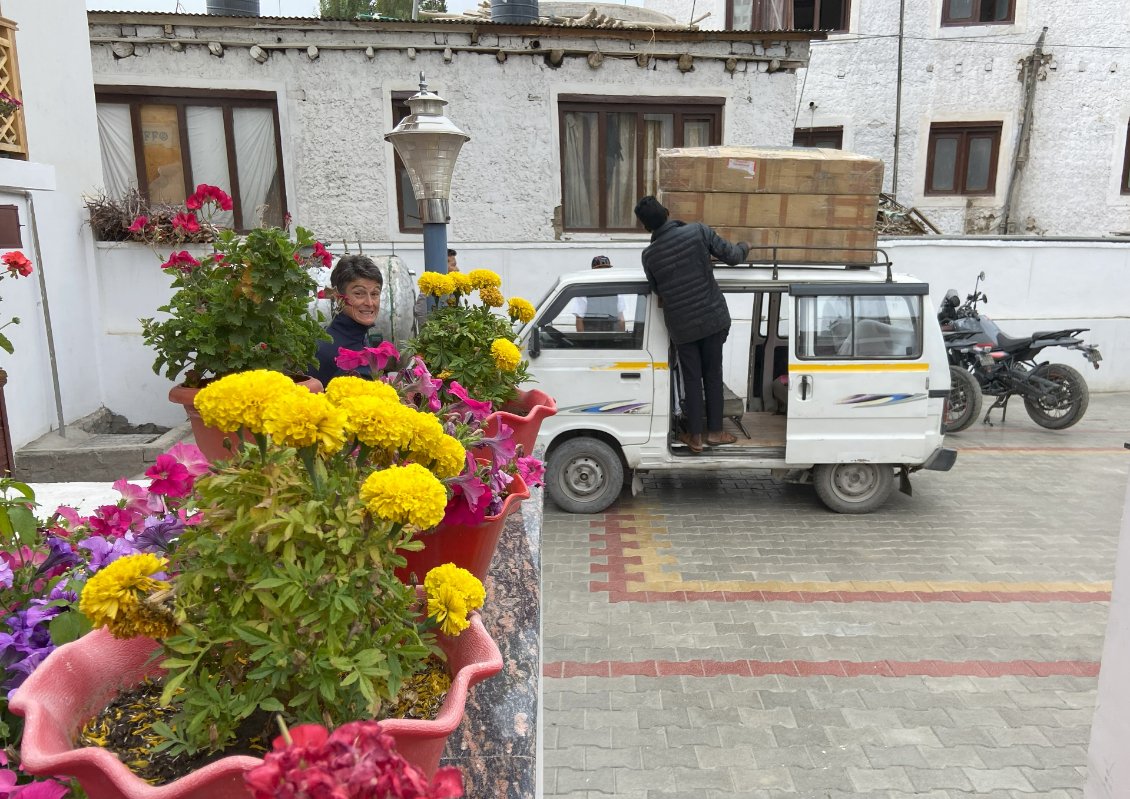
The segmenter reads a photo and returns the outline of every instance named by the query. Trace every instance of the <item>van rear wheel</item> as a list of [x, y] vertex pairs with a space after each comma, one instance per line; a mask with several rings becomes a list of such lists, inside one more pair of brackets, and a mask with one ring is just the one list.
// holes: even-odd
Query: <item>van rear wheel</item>
[[562, 510], [572, 513], [598, 513], [610, 506], [620, 494], [624, 481], [623, 465], [618, 454], [610, 445], [599, 439], [586, 436], [568, 439], [548, 453], [546, 471], [546, 484], [550, 498]]
[[825, 506], [834, 512], [848, 514], [867, 514], [877, 509], [885, 503], [894, 487], [894, 470], [890, 464], [859, 463], [820, 464], [814, 468], [814, 484], [818, 497]]

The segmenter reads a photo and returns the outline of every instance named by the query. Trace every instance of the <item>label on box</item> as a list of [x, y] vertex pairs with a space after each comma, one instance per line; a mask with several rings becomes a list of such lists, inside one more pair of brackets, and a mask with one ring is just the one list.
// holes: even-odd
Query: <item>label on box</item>
[[751, 179], [756, 177], [757, 171], [757, 160], [749, 160], [729, 159], [728, 165], [729, 169], [745, 172]]

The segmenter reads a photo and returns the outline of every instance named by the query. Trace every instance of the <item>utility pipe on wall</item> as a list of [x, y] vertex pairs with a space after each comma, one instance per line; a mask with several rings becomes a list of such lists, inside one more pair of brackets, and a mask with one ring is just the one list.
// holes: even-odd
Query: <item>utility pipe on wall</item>
[[1012, 208], [1019, 191], [1020, 177], [1028, 159], [1029, 145], [1032, 123], [1036, 82], [1043, 59], [1043, 47], [1048, 28], [1044, 26], [1032, 54], [1024, 59], [1024, 83], [1021, 113], [1021, 122], [1004, 204], [997, 232], [1008, 235]]
[[64, 438], [66, 431], [61, 396], [60, 382], [48, 296], [43, 259], [37, 225], [33, 193], [26, 190], [22, 192], [27, 202], [30, 225], [39, 285], [40, 289], [51, 373], [59, 435]]
[[899, 19], [899, 26], [897, 48], [896, 102], [894, 128], [891, 193], [897, 200], [898, 192], [901, 112], [903, 81], [904, 27], [905, 23], [905, 0], [900, 0]]

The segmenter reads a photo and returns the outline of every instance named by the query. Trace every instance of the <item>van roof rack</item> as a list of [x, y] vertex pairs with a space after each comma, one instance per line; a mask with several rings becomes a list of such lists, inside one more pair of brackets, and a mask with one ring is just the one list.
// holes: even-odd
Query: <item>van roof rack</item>
[[[750, 254], [759, 253], [766, 253], [770, 256], [766, 258], [750, 258], [745, 262], [732, 267], [720, 262], [715, 264], [715, 268], [747, 268], [770, 265], [773, 269], [772, 280], [778, 280], [778, 270], [783, 267], [801, 269], [824, 270], [828, 269], [869, 270], [875, 267], [885, 267], [886, 273], [885, 282], [893, 282], [891, 259], [885, 250], [880, 248], [859, 248], [832, 246], [788, 246], [767, 245], [750, 247]], [[803, 253], [813, 251], [825, 251], [843, 253], [861, 254], [859, 260], [816, 263], [810, 258], [802, 259], [781, 258], [781, 252]], [[862, 254], [867, 253], [870, 260], [864, 260]]]

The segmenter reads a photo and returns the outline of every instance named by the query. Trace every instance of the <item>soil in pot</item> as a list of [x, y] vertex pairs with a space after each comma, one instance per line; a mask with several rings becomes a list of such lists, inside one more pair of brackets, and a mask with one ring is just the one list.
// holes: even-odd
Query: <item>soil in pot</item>
[[[175, 706], [161, 707], [159, 699], [163, 688], [158, 680], [147, 680], [140, 684], [122, 691], [105, 709], [86, 724], [79, 735], [78, 745], [100, 747], [111, 751], [140, 778], [154, 785], [165, 785], [220, 758], [236, 755], [262, 756], [271, 749], [272, 742], [280, 733], [274, 713], [258, 713], [249, 718], [240, 729], [239, 742], [222, 751], [187, 754], [170, 750], [156, 751], [164, 739], [152, 729], [154, 722], [168, 723], [175, 712]], [[405, 681], [394, 705], [385, 708], [381, 718], [436, 719], [452, 681], [445, 662], [433, 655], [425, 664], [424, 669]]]

